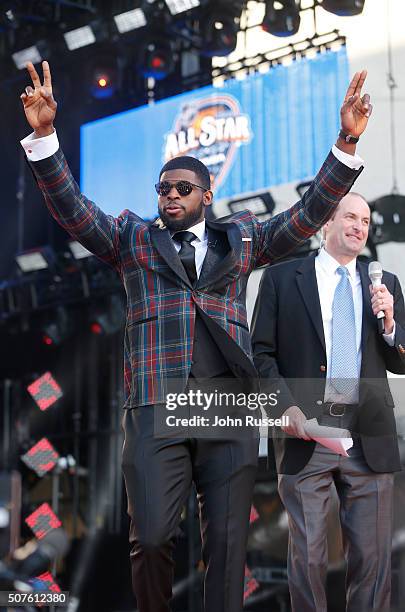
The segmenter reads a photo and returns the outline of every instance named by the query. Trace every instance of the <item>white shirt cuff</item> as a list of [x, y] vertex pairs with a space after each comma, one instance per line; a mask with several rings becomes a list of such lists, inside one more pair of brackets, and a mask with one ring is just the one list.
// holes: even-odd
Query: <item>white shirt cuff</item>
[[34, 132], [20, 141], [25, 151], [28, 160], [33, 162], [42, 160], [55, 154], [59, 148], [59, 144], [56, 132], [55, 130], [51, 135], [43, 137], [36, 138]]
[[394, 346], [395, 342], [395, 335], [396, 325], [394, 320], [393, 328], [393, 332], [392, 330], [391, 334], [383, 334], [383, 337], [386, 343], [390, 346]]
[[344, 164], [352, 169], [357, 170], [361, 168], [364, 164], [364, 160], [359, 156], [357, 154], [353, 155], [344, 152], [334, 145], [332, 147], [332, 152], [337, 159]]

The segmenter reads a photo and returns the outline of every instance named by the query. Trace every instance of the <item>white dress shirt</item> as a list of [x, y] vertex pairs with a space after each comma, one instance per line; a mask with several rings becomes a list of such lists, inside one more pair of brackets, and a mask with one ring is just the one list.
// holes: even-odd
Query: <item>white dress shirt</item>
[[[186, 230], [195, 234], [197, 238], [190, 243], [195, 249], [195, 265], [198, 279], [199, 278], [204, 260], [207, 252], [208, 244], [208, 238], [206, 228], [206, 223], [204, 218], [202, 221], [191, 227]], [[176, 239], [173, 239], [173, 243], [175, 248], [178, 253], [181, 248], [181, 243], [177, 242]], [[177, 232], [171, 232], [172, 237]]]
[[[349, 404], [358, 403], [358, 386], [354, 388], [352, 392], [344, 395], [337, 393], [330, 381], [330, 373], [332, 338], [332, 309], [334, 294], [338, 283], [342, 276], [337, 273], [337, 269], [340, 265], [323, 247], [315, 260], [315, 270], [322, 317], [327, 363], [325, 394], [324, 400]], [[357, 354], [357, 376], [360, 377], [362, 355], [361, 346], [363, 303], [362, 289], [360, 276], [356, 266], [356, 257], [344, 266], [348, 269], [350, 284], [352, 289], [355, 315], [355, 327]], [[390, 346], [394, 346], [395, 327], [391, 334], [384, 334], [383, 337]]]

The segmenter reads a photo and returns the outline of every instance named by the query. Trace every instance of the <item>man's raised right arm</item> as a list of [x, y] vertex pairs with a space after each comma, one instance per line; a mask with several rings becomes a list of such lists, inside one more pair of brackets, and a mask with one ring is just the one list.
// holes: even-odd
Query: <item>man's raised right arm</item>
[[27, 120], [34, 132], [21, 141], [34, 175], [43, 194], [48, 208], [55, 219], [71, 236], [104, 261], [114, 267], [119, 267], [119, 237], [123, 220], [107, 215], [81, 193], [79, 188], [71, 173], [65, 158], [60, 148], [53, 124], [55, 118], [57, 105], [52, 94], [52, 86], [50, 70], [47, 62], [42, 62], [44, 80], [42, 85], [36, 70], [30, 62], [27, 66], [33, 86], [28, 86], [21, 96]]

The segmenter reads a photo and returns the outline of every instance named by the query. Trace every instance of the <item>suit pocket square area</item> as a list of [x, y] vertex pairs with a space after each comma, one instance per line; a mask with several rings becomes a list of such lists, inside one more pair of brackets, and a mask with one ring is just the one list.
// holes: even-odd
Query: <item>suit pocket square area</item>
[[248, 237], [242, 237], [242, 241], [247, 242], [251, 242], [252, 240], [252, 238]]

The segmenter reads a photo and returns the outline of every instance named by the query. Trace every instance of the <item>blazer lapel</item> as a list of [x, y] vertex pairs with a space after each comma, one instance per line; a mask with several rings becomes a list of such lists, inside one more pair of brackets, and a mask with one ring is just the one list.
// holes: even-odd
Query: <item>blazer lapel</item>
[[218, 288], [223, 284], [228, 283], [231, 278], [237, 276], [237, 270], [234, 269], [240, 257], [242, 242], [241, 234], [237, 224], [231, 223], [216, 223], [211, 221], [207, 221], [208, 243], [207, 253], [205, 257], [199, 279], [196, 286], [200, 288], [212, 286]]
[[357, 261], [357, 267], [361, 280], [363, 304], [362, 307], [362, 328], [361, 345], [362, 355], [364, 356], [365, 352], [365, 348], [369, 332], [377, 326], [371, 305], [371, 298], [369, 288], [370, 282], [367, 267], [364, 263]]
[[[151, 239], [154, 246], [158, 252], [165, 261], [171, 270], [186, 284], [190, 287], [192, 286], [182, 263], [174, 246], [173, 241], [168, 230], [169, 229], [159, 227], [155, 225], [150, 225], [150, 231]], [[163, 268], [160, 272], [165, 275]]]
[[[242, 239], [239, 227], [234, 223], [220, 223], [207, 221], [208, 243], [207, 251], [196, 287], [200, 288], [212, 286], [219, 287], [238, 275], [236, 265], [241, 255]], [[192, 286], [175, 248], [169, 232], [166, 228], [162, 228], [153, 223], [150, 227], [151, 240], [154, 246], [171, 270], [186, 284], [190, 287]], [[164, 276], [165, 272], [163, 268], [161, 272]]]
[[297, 269], [296, 276], [297, 284], [303, 300], [320, 341], [324, 350], [326, 350], [320, 301], [315, 269], [315, 255], [304, 258], [302, 265]]

